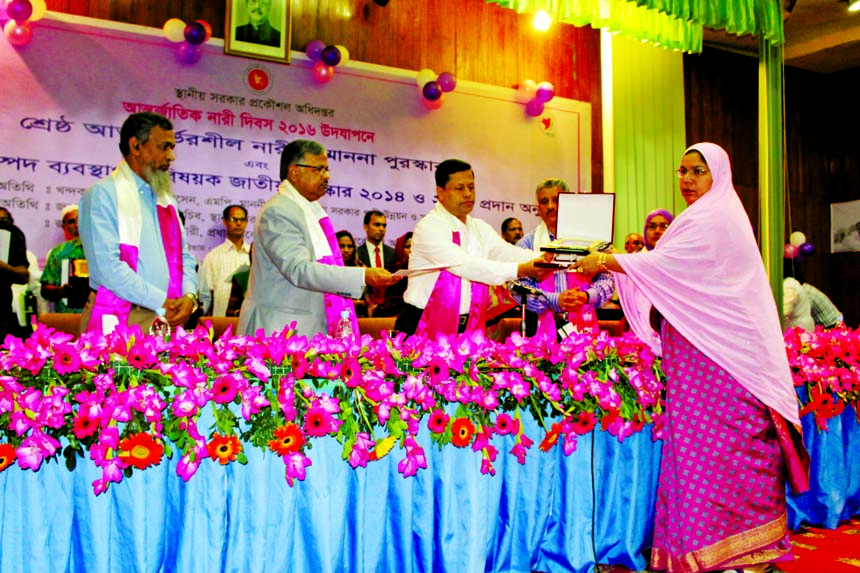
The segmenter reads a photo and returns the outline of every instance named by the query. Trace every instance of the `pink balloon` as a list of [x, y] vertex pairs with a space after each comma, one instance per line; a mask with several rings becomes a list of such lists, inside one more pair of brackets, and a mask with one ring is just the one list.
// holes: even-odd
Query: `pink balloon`
[[784, 258], [793, 259], [797, 256], [798, 252], [798, 247], [794, 245], [789, 244], [785, 244], [784, 249]]
[[32, 30], [29, 22], [25, 22], [19, 23], [14, 20], [9, 20], [4, 27], [4, 33], [11, 45], [18, 47], [24, 46], [29, 43], [32, 37]]
[[317, 83], [323, 84], [329, 82], [333, 78], [334, 68], [325, 64], [323, 61], [317, 61], [312, 69], [313, 76]]
[[527, 114], [531, 117], [538, 117], [543, 113], [544, 109], [544, 103], [536, 99], [531, 99], [527, 104], [525, 109]]
[[308, 45], [306, 49], [306, 55], [313, 61], [317, 62], [320, 60], [323, 50], [327, 47], [325, 43], [320, 40], [312, 40]]
[[427, 108], [430, 110], [437, 110], [441, 108], [444, 102], [444, 94], [435, 100], [429, 100], [422, 97], [422, 100]]
[[456, 86], [456, 79], [454, 75], [449, 72], [444, 72], [438, 75], [437, 81], [444, 92], [450, 92], [454, 90]]
[[33, 6], [29, 0], [12, 0], [6, 4], [6, 12], [8, 16], [20, 24], [27, 21], [33, 13]]
[[535, 99], [545, 103], [550, 101], [555, 95], [554, 91], [554, 87], [552, 83], [545, 81], [538, 83], [535, 93]]
[[182, 42], [178, 48], [178, 56], [181, 62], [188, 64], [195, 64], [202, 58], [202, 51], [199, 45]]

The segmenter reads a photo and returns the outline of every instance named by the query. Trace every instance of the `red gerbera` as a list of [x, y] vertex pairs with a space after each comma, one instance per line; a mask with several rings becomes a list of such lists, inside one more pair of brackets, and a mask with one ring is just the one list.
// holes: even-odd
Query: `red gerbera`
[[471, 442], [475, 429], [474, 424], [467, 418], [457, 418], [452, 425], [452, 438], [451, 442], [454, 446], [462, 448], [467, 447]]
[[227, 404], [233, 401], [238, 392], [238, 385], [235, 379], [230, 376], [223, 376], [216, 380], [212, 388], [213, 401], [220, 404]]
[[305, 433], [313, 437], [322, 437], [329, 433], [329, 422], [330, 418], [322, 408], [311, 407], [307, 412], [305, 418], [304, 429]]
[[91, 417], [85, 412], [80, 414], [74, 419], [73, 431], [74, 435], [79, 439], [91, 436], [97, 431], [100, 423], [98, 418]]
[[154, 465], [158, 465], [163, 457], [164, 447], [149, 434], [145, 432], [141, 432], [124, 439], [120, 441], [119, 453], [119, 457], [130, 466], [143, 470]]
[[15, 448], [10, 444], [3, 443], [5, 444], [0, 444], [0, 471], [4, 470], [15, 462], [17, 455]]
[[538, 448], [542, 451], [547, 452], [557, 445], [562, 428], [560, 423], [553, 423], [541, 442]]
[[270, 450], [281, 456], [298, 452], [304, 444], [305, 440], [301, 430], [296, 424], [290, 423], [279, 427], [274, 432], [274, 438], [267, 443]]
[[215, 460], [224, 465], [235, 460], [238, 455], [242, 450], [242, 446], [238, 439], [234, 435], [226, 436], [222, 436], [214, 432], [212, 439], [207, 445], [207, 451], [211, 459]]
[[573, 421], [572, 427], [575, 433], [579, 435], [584, 435], [592, 431], [596, 425], [597, 420], [595, 415], [591, 412], [581, 412], [577, 419]]
[[444, 433], [449, 421], [449, 417], [442, 409], [438, 409], [432, 412], [428, 421], [428, 427], [431, 432], [439, 434]]

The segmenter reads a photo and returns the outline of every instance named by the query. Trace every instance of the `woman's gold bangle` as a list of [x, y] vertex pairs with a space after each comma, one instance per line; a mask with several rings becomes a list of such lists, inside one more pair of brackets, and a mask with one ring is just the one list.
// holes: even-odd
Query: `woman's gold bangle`
[[598, 270], [601, 272], [607, 272], [608, 268], [606, 264], [606, 253], [601, 252], [598, 257]]

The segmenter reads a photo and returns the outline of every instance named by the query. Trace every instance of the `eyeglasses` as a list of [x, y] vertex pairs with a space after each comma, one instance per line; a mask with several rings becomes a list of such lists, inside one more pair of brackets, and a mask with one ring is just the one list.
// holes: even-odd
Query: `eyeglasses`
[[225, 220], [232, 223], [240, 223], [247, 222], [248, 219], [243, 217], [227, 217]]
[[660, 229], [664, 230], [668, 229], [669, 223], [650, 223], [647, 225], [647, 229], [650, 230], [655, 230]]
[[63, 225], [66, 225], [77, 224], [77, 218], [71, 218], [63, 221]]
[[296, 164], [292, 164], [299, 167], [309, 168], [315, 170], [319, 174], [326, 173], [330, 173], [330, 168], [326, 165], [318, 165]]
[[681, 179], [685, 178], [689, 174], [695, 178], [699, 178], [709, 173], [707, 169], [701, 167], [697, 167], [692, 170], [688, 170], [684, 167], [680, 167], [676, 172], [678, 178]]

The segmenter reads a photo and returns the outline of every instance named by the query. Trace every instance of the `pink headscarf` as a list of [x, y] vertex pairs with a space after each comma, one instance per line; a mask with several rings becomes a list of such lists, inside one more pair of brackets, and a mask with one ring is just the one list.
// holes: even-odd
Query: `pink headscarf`
[[631, 315], [631, 326], [648, 323], [647, 315], [643, 317], [643, 295], [684, 336], [707, 356], [728, 372], [746, 389], [792, 424], [799, 425], [798, 404], [791, 377], [777, 309], [748, 217], [733, 187], [729, 158], [723, 148], [711, 143], [698, 143], [684, 153], [696, 150], [704, 157], [713, 177], [713, 186], [674, 220], [653, 251], [614, 257], [627, 274], [614, 273], [626, 315]]
[[647, 214], [643, 231], [643, 241], [647, 250], [652, 250], [656, 247], [650, 243], [648, 239], [648, 226], [653, 218], [657, 216], [661, 216], [665, 218], [668, 224], [672, 223], [674, 219], [674, 215], [668, 211], [663, 209], [657, 209]]

